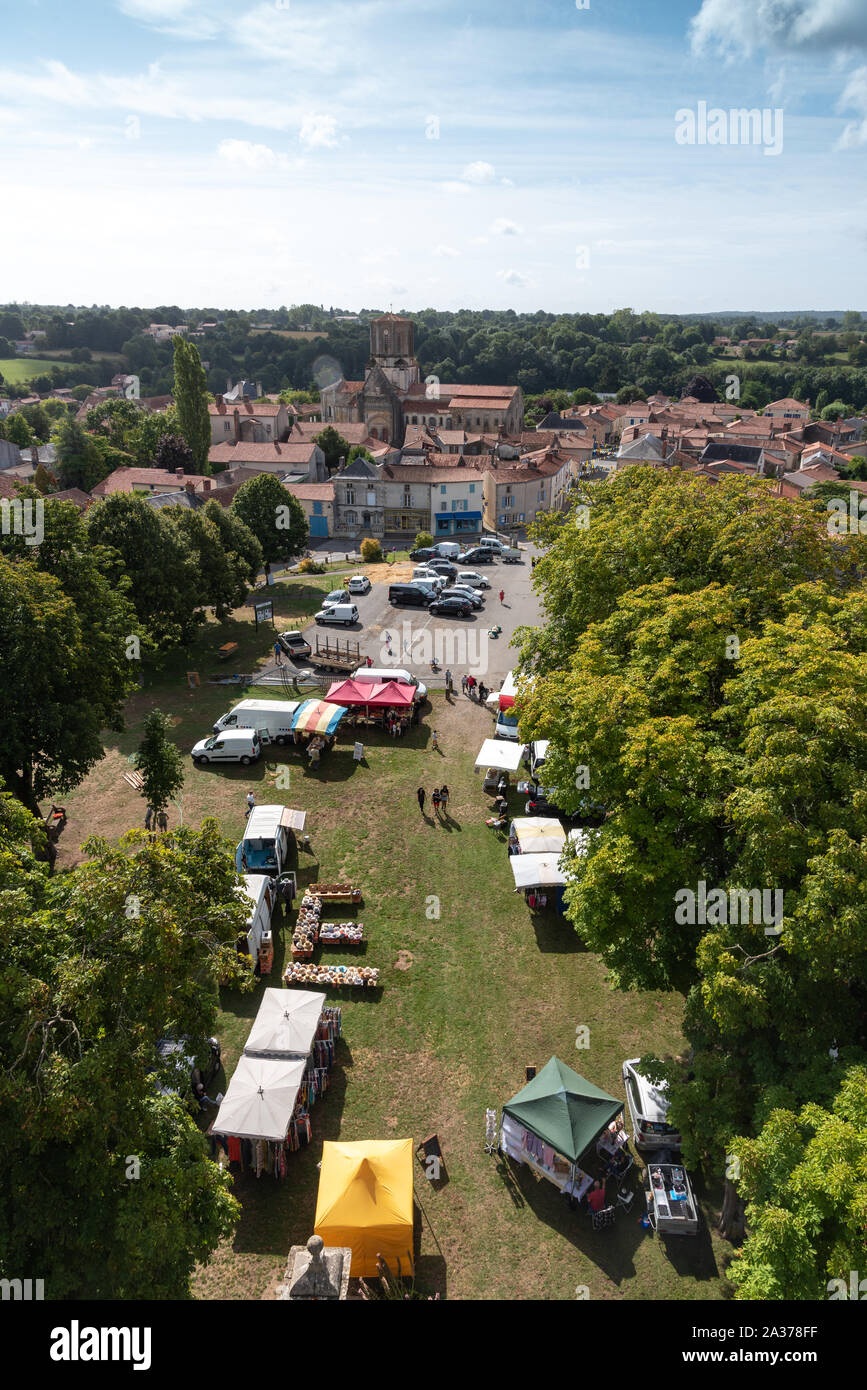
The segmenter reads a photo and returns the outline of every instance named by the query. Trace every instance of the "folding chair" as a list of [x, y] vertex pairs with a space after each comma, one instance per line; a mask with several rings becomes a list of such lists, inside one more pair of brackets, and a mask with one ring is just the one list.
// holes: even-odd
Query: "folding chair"
[[616, 1208], [612, 1205], [597, 1212], [591, 1212], [592, 1228], [596, 1230], [610, 1227], [614, 1225]]

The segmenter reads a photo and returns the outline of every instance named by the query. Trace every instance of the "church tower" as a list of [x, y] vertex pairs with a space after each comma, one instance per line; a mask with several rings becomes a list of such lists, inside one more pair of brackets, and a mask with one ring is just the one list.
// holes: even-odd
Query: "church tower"
[[407, 391], [412, 384], [420, 380], [419, 366], [414, 354], [414, 327], [413, 320], [389, 313], [371, 321], [370, 329], [371, 339], [371, 356], [369, 368], [379, 367], [388, 380], [400, 391]]

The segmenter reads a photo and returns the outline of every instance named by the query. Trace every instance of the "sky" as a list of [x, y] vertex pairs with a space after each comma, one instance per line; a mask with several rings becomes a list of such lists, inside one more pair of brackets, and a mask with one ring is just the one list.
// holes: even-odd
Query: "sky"
[[[4, 13], [0, 73], [0, 197], [3, 207], [1, 299], [45, 303], [264, 308], [308, 302], [344, 308], [487, 308], [558, 312], [766, 310], [867, 308], [867, 0], [294, 0], [19, 0]], [[765, 111], [765, 131], [749, 141], [728, 123], [729, 110]], [[701, 106], [725, 112], [726, 144], [702, 139]]]

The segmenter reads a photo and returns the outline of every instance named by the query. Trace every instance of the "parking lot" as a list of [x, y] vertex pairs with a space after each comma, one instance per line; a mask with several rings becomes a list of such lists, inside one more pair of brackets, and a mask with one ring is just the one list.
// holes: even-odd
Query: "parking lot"
[[[484, 606], [465, 619], [433, 615], [423, 608], [392, 606], [388, 600], [389, 583], [375, 582], [367, 594], [351, 596], [359, 611], [359, 623], [349, 627], [325, 625], [319, 627], [312, 620], [303, 632], [315, 649], [316, 639], [358, 642], [363, 657], [370, 656], [374, 667], [405, 667], [427, 685], [443, 686], [445, 668], [452, 670], [456, 685], [466, 672], [495, 690], [514, 663], [516, 651], [508, 645], [517, 626], [539, 622], [540, 608], [531, 584], [533, 548], [522, 545], [522, 564], [507, 565], [497, 560], [478, 569], [490, 581], [491, 589], [479, 591], [485, 600]], [[433, 676], [429, 665], [435, 657], [442, 669], [438, 676]], [[499, 637], [489, 637], [489, 630], [498, 624], [503, 629]], [[505, 592], [503, 604], [499, 599], [500, 588]]]

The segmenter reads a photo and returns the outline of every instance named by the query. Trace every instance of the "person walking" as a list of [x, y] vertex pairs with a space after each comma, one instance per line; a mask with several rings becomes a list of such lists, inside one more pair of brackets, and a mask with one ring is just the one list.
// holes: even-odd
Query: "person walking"
[[159, 830], [164, 833], [168, 831], [168, 820], [165, 810], [160, 810], [157, 815], [157, 822]]
[[247, 808], [246, 817], [248, 817], [256, 804], [254, 795], [252, 791], [248, 791], [246, 798], [247, 804]]
[[424, 809], [426, 794], [425, 790], [422, 786], [417, 789], [417, 799], [421, 813], [424, 814]]
[[488, 693], [487, 689], [483, 682], [479, 682], [478, 695], [479, 703], [484, 704]]
[[440, 803], [441, 794], [439, 788], [435, 787], [432, 794], [432, 803], [434, 811], [437, 816], [439, 815]]
[[471, 699], [475, 697], [475, 692], [476, 680], [474, 676], [470, 675], [467, 679], [468, 692]]
[[275, 656], [275, 661], [277, 666], [282, 666], [282, 650], [278, 641], [275, 640], [273, 649]]
[[368, 668], [372, 668], [372, 658], [369, 654], [366, 658], [366, 664]]
[[465, 696], [467, 694], [468, 684], [468, 678], [466, 674], [464, 674], [461, 679], [461, 684], [462, 692]]
[[501, 603], [502, 605], [504, 601], [504, 591], [502, 588], [499, 592], [499, 599]]
[[439, 747], [438, 740], [438, 734], [436, 728], [432, 732], [432, 741], [431, 745], [433, 751], [437, 751]]
[[450, 694], [453, 690], [453, 678], [451, 670], [447, 668], [445, 674], [445, 681], [446, 691]]
[[152, 826], [153, 812], [153, 808], [148, 804], [146, 811], [144, 823], [145, 830], [149, 832]]
[[450, 794], [447, 785], [443, 784], [440, 789], [440, 802], [443, 813], [447, 813], [449, 797]]

